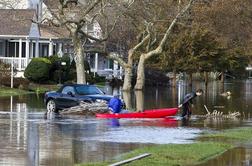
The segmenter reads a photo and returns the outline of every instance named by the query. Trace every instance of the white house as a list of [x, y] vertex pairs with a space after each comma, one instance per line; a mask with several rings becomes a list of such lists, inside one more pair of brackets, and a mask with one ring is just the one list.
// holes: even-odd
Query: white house
[[[51, 6], [55, 5], [55, 0], [8, 0], [8, 2], [13, 2], [11, 7], [16, 9], [8, 9], [10, 8], [9, 4], [4, 5], [0, 3], [0, 22], [1, 20], [0, 29], [0, 60], [9, 63], [13, 63], [18, 72], [18, 76], [23, 76], [23, 72], [32, 58], [35, 57], [42, 57], [51, 56], [57, 54], [61, 56], [65, 54], [73, 55], [73, 51], [69, 37], [69, 35], [67, 31], [63, 29], [50, 26], [46, 24], [38, 24], [31, 20], [36, 20], [40, 21], [44, 19], [44, 17], [50, 17], [50, 14], [47, 9], [47, 5]], [[92, 71], [104, 76], [109, 76], [113, 75], [120, 78], [122, 74], [122, 68], [114, 61], [107, 59], [104, 52], [92, 51], [98, 49], [91, 49], [93, 48], [102, 46], [89, 41], [85, 46], [87, 61], [88, 59]], [[86, 31], [95, 37], [99, 37], [102, 33], [101, 28], [98, 22], [96, 22], [90, 26], [86, 27]]]
[[57, 53], [61, 55], [63, 54], [63, 49], [62, 45], [69, 39], [64, 38], [61, 34], [52, 33], [54, 32], [47, 26], [43, 26], [39, 27], [38, 24], [31, 22], [36, 16], [36, 11], [32, 9], [0, 9], [0, 19], [1, 23], [0, 26], [0, 60], [7, 63], [14, 63], [14, 67], [18, 70], [18, 76], [22, 76], [24, 70], [30, 61], [30, 59], [34, 57], [49, 56]]

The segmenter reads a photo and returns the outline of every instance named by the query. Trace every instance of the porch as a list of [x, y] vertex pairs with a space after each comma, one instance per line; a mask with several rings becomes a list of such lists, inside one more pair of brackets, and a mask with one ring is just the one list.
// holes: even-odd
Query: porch
[[63, 44], [64, 43], [50, 40], [42, 40], [25, 38], [13, 39], [8, 38], [4, 39], [0, 39], [0, 61], [4, 62], [5, 63], [12, 64], [13, 62], [14, 68], [18, 71], [24, 71], [27, 66], [32, 58], [37, 57], [47, 57], [52, 55], [57, 54], [60, 56], [64, 55], [63, 54]]
[[112, 77], [113, 77], [117, 78], [122, 79], [123, 72], [123, 68], [118, 64], [118, 62], [107, 58], [105, 55], [106, 54], [99, 53], [95, 52], [97, 53], [88, 52], [86, 56], [87, 60], [89, 63], [91, 72], [96, 73], [100, 76], [104, 76], [108, 79], [112, 79]]

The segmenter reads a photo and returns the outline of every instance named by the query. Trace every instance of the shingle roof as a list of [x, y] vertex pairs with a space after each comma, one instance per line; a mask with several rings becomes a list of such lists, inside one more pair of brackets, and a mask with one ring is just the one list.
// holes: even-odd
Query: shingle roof
[[69, 31], [62, 27], [57, 27], [44, 24], [42, 24], [38, 27], [40, 27], [40, 32], [41, 38], [69, 38], [70, 34]]
[[[53, 9], [59, 9], [57, 8], [61, 5], [60, 4], [59, 0], [44, 0], [43, 2], [48, 8]], [[86, 0], [72, 0], [72, 2], [77, 2], [82, 4], [86, 4], [87, 3]]]
[[49, 8], [53, 9], [57, 9], [60, 4], [58, 0], [45, 0], [43, 1], [45, 5]]
[[33, 17], [34, 19], [35, 14], [35, 10], [31, 9], [0, 9], [0, 35], [17, 35], [28, 36], [29, 34], [32, 22]]

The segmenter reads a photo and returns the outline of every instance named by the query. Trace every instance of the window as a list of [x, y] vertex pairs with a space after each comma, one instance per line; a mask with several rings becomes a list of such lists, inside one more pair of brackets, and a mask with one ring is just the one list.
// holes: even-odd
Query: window
[[79, 95], [84, 95], [99, 94], [103, 94], [101, 90], [94, 86], [87, 86], [83, 85], [85, 86], [80, 86], [76, 87], [76, 90]]
[[49, 45], [47, 44], [41, 44], [42, 54], [41, 52], [42, 57], [48, 57], [49, 53]]
[[95, 55], [94, 54], [90, 54], [90, 61], [89, 62], [90, 68], [95, 68]]
[[108, 67], [109, 69], [113, 69], [114, 65], [114, 61], [111, 59], [109, 59], [108, 62]]
[[91, 23], [87, 25], [87, 29], [88, 33], [93, 32], [94, 28], [94, 25]]
[[17, 42], [9, 42], [9, 56], [12, 57], [18, 57], [19, 55], [19, 43]]
[[22, 56], [23, 58], [26, 57], [26, 43], [24, 42], [22, 42]]
[[68, 94], [70, 92], [73, 94], [75, 94], [75, 91], [73, 87], [71, 86], [67, 86], [63, 88], [62, 93], [63, 94]]

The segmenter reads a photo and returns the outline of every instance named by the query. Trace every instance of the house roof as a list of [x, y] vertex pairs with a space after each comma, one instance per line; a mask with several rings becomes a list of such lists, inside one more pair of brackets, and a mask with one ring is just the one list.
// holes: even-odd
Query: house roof
[[[51, 9], [56, 9], [60, 6], [60, 2], [57, 0], [45, 0], [43, 1], [46, 6]], [[73, 3], [77, 3], [86, 4], [87, 3], [86, 0], [72, 0]]]
[[25, 36], [29, 36], [30, 30], [31, 30], [32, 20], [34, 18], [35, 14], [35, 10], [31, 9], [0, 9], [0, 22], [1, 20], [0, 27], [0, 35], [6, 35]]
[[62, 27], [57, 27], [45, 24], [40, 24], [39, 29], [40, 27], [40, 34], [41, 36], [39, 37], [44, 38], [69, 38], [70, 35], [69, 31]]
[[43, 1], [45, 5], [49, 8], [53, 9], [57, 9], [60, 4], [59, 1], [55, 0], [45, 0]]

